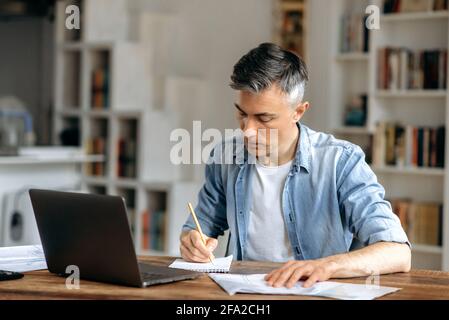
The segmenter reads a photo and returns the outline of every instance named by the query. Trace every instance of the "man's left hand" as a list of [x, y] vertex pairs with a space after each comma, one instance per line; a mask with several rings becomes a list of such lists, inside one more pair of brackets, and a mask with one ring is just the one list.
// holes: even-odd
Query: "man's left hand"
[[303, 278], [307, 278], [303, 286], [306, 288], [310, 287], [317, 282], [325, 281], [331, 278], [337, 269], [337, 263], [335, 262], [322, 259], [312, 260], [298, 261], [296, 260], [288, 262], [280, 268], [272, 271], [265, 278], [269, 285], [275, 287], [280, 287], [285, 286], [290, 289], [297, 282]]

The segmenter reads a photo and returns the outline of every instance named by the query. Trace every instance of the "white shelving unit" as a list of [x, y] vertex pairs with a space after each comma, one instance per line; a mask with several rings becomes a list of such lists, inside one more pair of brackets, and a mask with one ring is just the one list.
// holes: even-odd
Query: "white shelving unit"
[[437, 98], [446, 99], [447, 92], [443, 90], [407, 90], [403, 91], [399, 90], [395, 91], [381, 90], [376, 90], [374, 95], [378, 98], [419, 98], [419, 99], [423, 98], [427, 99], [432, 98]]
[[336, 61], [343, 62], [348, 61], [346, 62], [359, 61], [363, 61], [367, 62], [369, 58], [369, 56], [367, 53], [361, 52], [355, 52], [353, 53], [343, 53], [337, 54], [336, 59], [335, 57]]
[[[59, 133], [66, 127], [75, 127], [79, 134], [79, 145], [87, 149], [91, 138], [103, 137], [105, 148], [103, 169], [103, 173], [93, 175], [88, 172], [89, 166], [85, 165], [82, 180], [83, 189], [89, 192], [124, 196], [126, 201], [137, 254], [166, 255], [179, 255], [179, 236], [182, 225], [188, 216], [187, 201], [195, 202], [201, 184], [192, 180], [184, 181], [186, 168], [180, 168], [170, 164], [169, 153], [171, 145], [169, 139], [171, 130], [179, 125], [182, 115], [178, 118], [174, 116], [172, 101], [177, 95], [184, 96], [185, 92], [179, 87], [169, 87], [177, 76], [163, 74], [163, 65], [154, 57], [161, 54], [159, 45], [162, 41], [150, 26], [164, 29], [164, 23], [173, 23], [175, 17], [163, 17], [142, 12], [136, 37], [129, 33], [132, 21], [128, 16], [127, 0], [68, 0], [57, 2], [56, 15], [56, 53], [54, 104], [54, 144], [61, 143]], [[157, 250], [143, 248], [142, 214], [147, 209], [153, 207], [164, 212], [162, 248]], [[101, 107], [93, 107], [93, 70], [100, 66], [107, 70], [107, 88], [103, 92], [106, 103]], [[133, 160], [135, 169], [129, 168], [126, 176], [119, 175], [119, 140], [134, 144]], [[65, 29], [65, 6], [75, 4], [81, 7], [81, 32]], [[200, 105], [194, 96], [190, 98], [188, 107]], [[165, 82], [170, 89], [164, 90]]]
[[307, 62], [308, 58], [307, 42], [308, 42], [307, 36], [308, 34], [307, 28], [308, 14], [308, 0], [272, 0], [273, 14], [274, 21], [273, 30], [273, 42], [278, 44], [283, 47], [293, 51], [302, 56]]
[[[377, 50], [386, 46], [403, 47], [414, 49], [449, 48], [449, 15], [447, 11], [437, 12], [387, 14], [380, 16], [380, 30], [370, 30], [369, 49], [367, 53], [358, 52], [340, 54], [339, 49], [341, 16], [350, 9], [363, 13], [368, 4], [374, 4], [383, 9], [381, 0], [366, 1], [336, 0], [331, 3], [331, 21], [329, 25], [329, 36], [333, 50], [329, 70], [330, 91], [328, 100], [333, 103], [330, 128], [337, 137], [349, 140], [360, 145], [369, 145], [377, 122], [382, 120], [395, 121], [417, 126], [437, 126], [444, 125], [449, 129], [449, 90], [418, 90], [394, 91], [378, 90], [376, 86]], [[443, 246], [432, 246], [413, 244], [413, 267], [449, 270], [449, 165], [444, 168], [418, 168], [383, 166], [372, 167], [386, 190], [386, 198], [410, 198], [417, 201], [433, 201], [443, 203]], [[366, 93], [368, 97], [367, 123], [364, 128], [344, 127], [343, 122], [344, 109], [350, 95]], [[448, 129], [446, 132], [446, 165], [448, 160], [449, 138]]]
[[437, 11], [435, 12], [429, 12], [407, 13], [385, 14], [384, 14], [381, 19], [382, 22], [398, 22], [402, 21], [423, 20], [449, 19], [449, 15], [447, 11]]

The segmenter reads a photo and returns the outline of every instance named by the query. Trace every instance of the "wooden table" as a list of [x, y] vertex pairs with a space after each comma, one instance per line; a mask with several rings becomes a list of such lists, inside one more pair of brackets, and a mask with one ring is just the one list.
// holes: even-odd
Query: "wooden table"
[[[230, 296], [206, 275], [200, 277], [196, 279], [142, 288], [134, 288], [81, 280], [79, 290], [65, 288], [65, 278], [51, 274], [46, 270], [26, 273], [25, 277], [19, 280], [0, 282], [0, 300], [13, 299], [163, 299], [190, 300], [188, 299], [208, 300], [217, 299], [221, 300], [236, 299], [250, 300], [255, 299], [263, 300], [278, 299], [318, 299], [317, 297], [303, 296], [238, 294]], [[449, 299], [449, 273], [445, 272], [422, 270], [414, 270], [409, 273], [400, 273], [380, 276], [380, 285], [403, 288], [398, 292], [385, 296], [379, 299]], [[237, 273], [266, 273], [281, 265], [276, 263], [246, 262], [234, 261], [230, 272]], [[169, 265], [175, 258], [165, 257], [142, 257], [140, 260], [161, 265]], [[364, 284], [367, 278], [354, 278], [334, 281], [357, 283]]]

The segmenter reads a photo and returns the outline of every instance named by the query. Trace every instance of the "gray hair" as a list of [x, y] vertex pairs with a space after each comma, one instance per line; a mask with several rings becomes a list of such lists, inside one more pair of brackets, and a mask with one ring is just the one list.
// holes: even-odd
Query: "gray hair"
[[308, 73], [306, 65], [302, 58], [292, 52], [283, 49], [279, 46], [272, 43], [263, 43], [251, 50], [246, 54], [235, 64], [231, 78], [230, 87], [236, 90], [248, 91], [255, 93], [259, 93], [275, 84], [287, 95], [290, 104], [295, 105], [302, 101], [308, 80]]

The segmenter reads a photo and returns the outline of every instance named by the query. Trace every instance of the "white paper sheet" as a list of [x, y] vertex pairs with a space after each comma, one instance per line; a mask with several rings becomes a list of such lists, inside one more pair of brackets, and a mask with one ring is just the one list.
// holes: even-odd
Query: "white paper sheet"
[[211, 264], [211, 262], [207, 263], [197, 263], [187, 262], [182, 259], [177, 259], [168, 267], [175, 268], [201, 272], [229, 272], [231, 264], [233, 259], [233, 255], [229, 255], [231, 256], [220, 258], [215, 258]]
[[41, 245], [32, 245], [30, 246], [0, 247], [0, 270], [12, 271], [19, 272], [25, 272], [30, 271], [47, 269], [47, 266], [43, 250]]
[[250, 275], [236, 274], [226, 274], [212, 273], [208, 275], [231, 296], [237, 293], [270, 294], [281, 295], [303, 295], [327, 297], [331, 298], [347, 300], [371, 300], [384, 295], [400, 290], [400, 288], [385, 287], [361, 284], [353, 284], [333, 282], [329, 281], [319, 282], [309, 288], [302, 287], [304, 281], [300, 281], [293, 287], [289, 289], [285, 287], [275, 288], [268, 285], [264, 279], [265, 274], [254, 274]]

